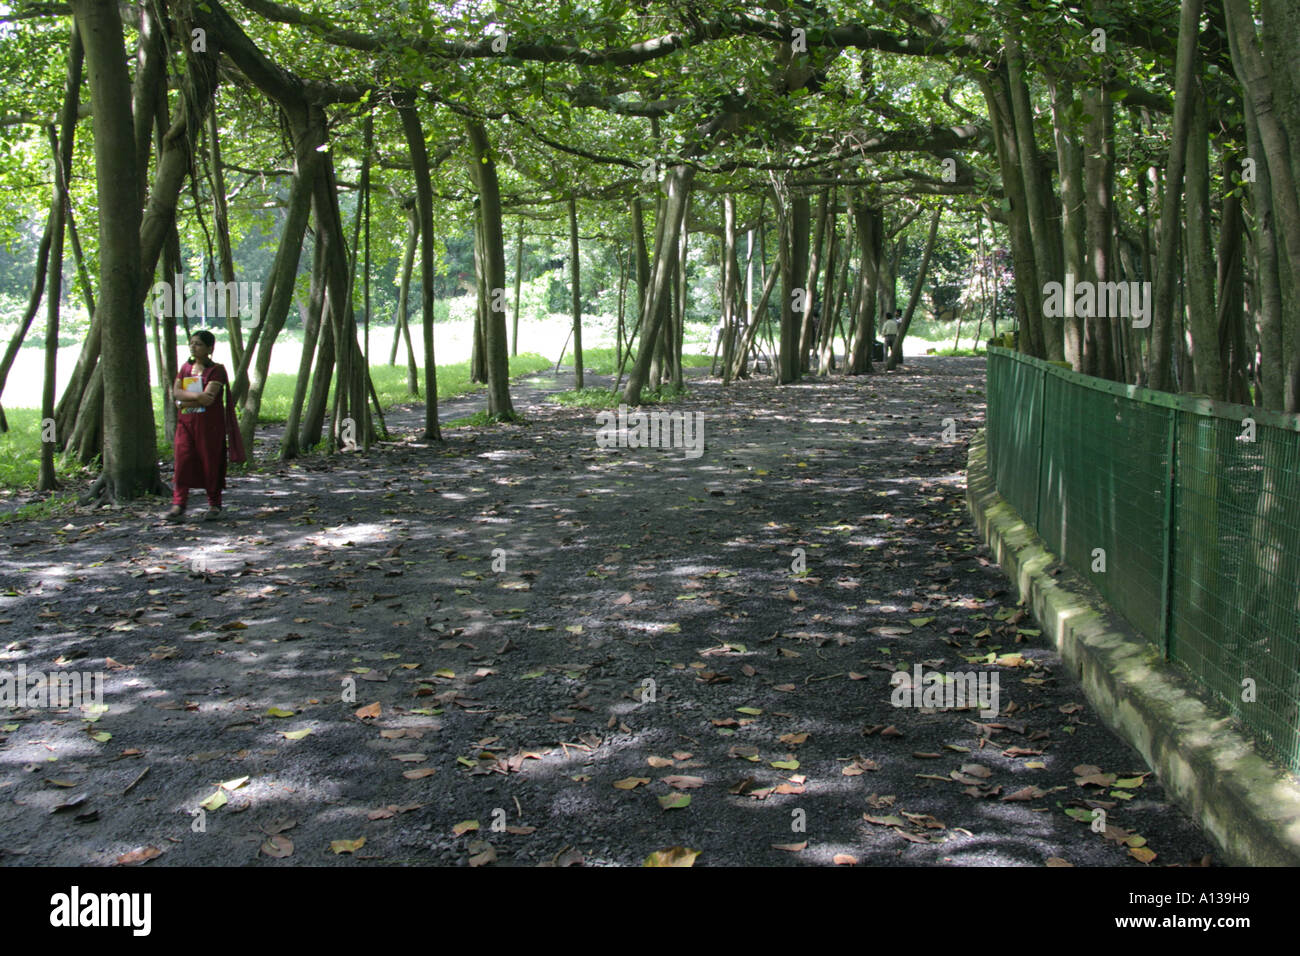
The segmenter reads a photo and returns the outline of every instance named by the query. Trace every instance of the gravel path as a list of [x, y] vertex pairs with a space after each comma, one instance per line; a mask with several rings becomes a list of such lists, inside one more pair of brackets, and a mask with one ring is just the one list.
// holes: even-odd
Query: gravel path
[[[895, 374], [785, 386], [696, 379], [676, 410], [704, 415], [704, 450], [598, 447], [596, 412], [544, 404], [555, 382], [526, 383], [514, 392], [526, 424], [448, 431], [441, 447], [405, 438], [362, 454], [271, 464], [232, 482], [225, 522], [164, 525], [159, 504], [0, 526], [0, 615], [7, 636], [0, 669], [103, 672], [105, 712], [0, 709], [0, 856], [10, 864], [108, 865], [134, 850], [154, 864], [639, 865], [650, 853], [680, 846], [699, 851], [697, 865], [929, 864], [1131, 866], [1198, 863], [1212, 848], [1130, 749], [1107, 731], [977, 539], [963, 503], [967, 440], [983, 421], [983, 361], [928, 357]], [[919, 668], [996, 683], [996, 714], [971, 701], [902, 698], [895, 674]], [[398, 434], [423, 422], [418, 405], [389, 417]], [[446, 419], [474, 411], [473, 397], [440, 409]], [[1096, 806], [1107, 812], [1104, 834], [1087, 825]]]

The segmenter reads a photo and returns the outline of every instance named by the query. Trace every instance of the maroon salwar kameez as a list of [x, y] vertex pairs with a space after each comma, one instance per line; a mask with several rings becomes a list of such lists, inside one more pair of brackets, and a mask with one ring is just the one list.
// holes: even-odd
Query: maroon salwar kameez
[[[214, 508], [221, 508], [221, 493], [225, 486], [228, 442], [230, 461], [241, 462], [246, 459], [225, 368], [218, 364], [204, 368], [201, 379], [203, 390], [213, 381], [222, 383], [222, 397], [209, 406], [200, 406], [194, 410], [179, 409], [175, 439], [175, 463], [173, 503], [182, 508], [186, 506], [189, 488], [203, 488], [207, 494], [209, 505]], [[186, 362], [177, 375], [182, 379], [193, 376], [192, 363]]]

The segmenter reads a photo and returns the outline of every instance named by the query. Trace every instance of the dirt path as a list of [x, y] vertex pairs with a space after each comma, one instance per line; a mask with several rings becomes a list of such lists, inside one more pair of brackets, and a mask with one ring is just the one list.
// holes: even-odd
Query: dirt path
[[[308, 460], [233, 481], [226, 523], [165, 526], [157, 508], [83, 513], [68, 522], [28, 522], [0, 527], [0, 612], [8, 642], [0, 667], [104, 671], [106, 712], [87, 724], [76, 711], [0, 710], [0, 848], [7, 863], [95, 865], [145, 846], [162, 851], [155, 864], [461, 864], [640, 864], [650, 852], [680, 845], [701, 851], [698, 865], [828, 865], [840, 853], [866, 864], [1139, 864], [1134, 851], [1155, 851], [1155, 864], [1196, 862], [1211, 848], [1129, 749], [1103, 728], [1064, 666], [1018, 609], [973, 532], [962, 502], [967, 439], [983, 420], [983, 364], [977, 359], [917, 359], [902, 373], [782, 388], [697, 382], [676, 409], [705, 414], [705, 454], [689, 460], [680, 449], [598, 449], [594, 412], [538, 404], [524, 425], [448, 431], [443, 447], [405, 440], [333, 461]], [[1000, 712], [892, 706], [891, 674], [924, 668], [998, 675]], [[1103, 836], [1067, 814], [1091, 817], [1088, 799], [1104, 805], [1112, 828]], [[331, 852], [331, 841], [363, 839], [350, 853]], [[219, 789], [226, 804], [192, 816]], [[688, 807], [662, 808], [671, 796], [691, 797]], [[807, 572], [792, 572], [801, 548]]]

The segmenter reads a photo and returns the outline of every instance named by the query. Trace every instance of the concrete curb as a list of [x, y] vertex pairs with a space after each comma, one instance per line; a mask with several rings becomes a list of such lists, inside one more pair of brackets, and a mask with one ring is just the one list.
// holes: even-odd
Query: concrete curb
[[971, 442], [967, 478], [967, 503], [977, 526], [995, 556], [1083, 686], [1086, 695], [1108, 726], [1138, 750], [1172, 796], [1204, 829], [1232, 865], [1300, 866], [1300, 784], [1281, 768], [1263, 759], [1230, 719], [1214, 709], [1189, 680], [1108, 608], [1102, 596], [1074, 571], [1062, 567], [1037, 534], [997, 492], [988, 469], [984, 431]]

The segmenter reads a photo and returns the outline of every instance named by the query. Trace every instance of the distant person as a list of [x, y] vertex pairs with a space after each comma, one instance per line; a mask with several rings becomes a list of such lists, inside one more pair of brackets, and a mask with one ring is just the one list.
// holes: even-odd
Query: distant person
[[886, 356], [892, 354], [899, 330], [899, 323], [897, 319], [897, 313], [893, 312], [888, 312], [882, 325], [881, 331], [885, 342], [885, 348]]
[[174, 523], [183, 519], [190, 488], [203, 488], [206, 492], [209, 506], [203, 520], [216, 520], [222, 513], [221, 493], [224, 488], [228, 460], [237, 463], [247, 459], [235, 415], [228, 374], [224, 366], [211, 362], [216, 338], [209, 330], [198, 330], [190, 339], [191, 360], [182, 365], [171, 391], [179, 411], [174, 443], [175, 458], [173, 506], [164, 518]]

